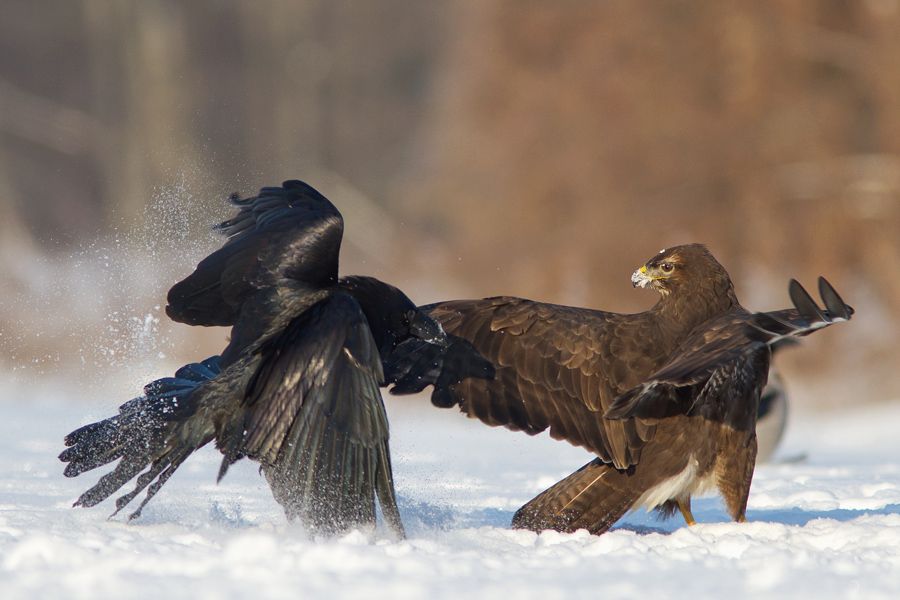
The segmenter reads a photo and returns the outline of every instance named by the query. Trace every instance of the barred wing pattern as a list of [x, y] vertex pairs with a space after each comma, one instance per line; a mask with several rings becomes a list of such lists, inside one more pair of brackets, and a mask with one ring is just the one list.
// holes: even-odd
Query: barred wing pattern
[[637, 383], [639, 374], [650, 373], [666, 357], [651, 348], [637, 349], [636, 342], [642, 339], [652, 339], [655, 333], [653, 321], [636, 319], [634, 315], [623, 315], [543, 303], [511, 297], [500, 297], [481, 300], [446, 302], [422, 308], [443, 325], [448, 334], [462, 337], [495, 366], [494, 379], [467, 379], [453, 386], [453, 400], [466, 414], [493, 426], [499, 425], [533, 434], [549, 429], [551, 436], [588, 449], [620, 469], [638, 463], [641, 447], [653, 434], [653, 426], [638, 422], [616, 422], [603, 419], [603, 413], [618, 395]]

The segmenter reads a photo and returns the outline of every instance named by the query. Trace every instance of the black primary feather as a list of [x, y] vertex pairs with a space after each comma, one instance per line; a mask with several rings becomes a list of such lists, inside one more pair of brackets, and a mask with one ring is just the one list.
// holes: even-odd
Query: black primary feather
[[[58, 457], [68, 463], [63, 474], [72, 477], [118, 460], [117, 468], [102, 477], [98, 483], [80, 496], [74, 505], [88, 507], [96, 505], [110, 496], [142, 471], [168, 454], [165, 449], [168, 437], [178, 422], [190, 416], [197, 409], [191, 395], [197, 387], [220, 373], [219, 357], [215, 356], [201, 362], [187, 365], [178, 370], [174, 377], [159, 379], [145, 386], [144, 395], [127, 402], [120, 407], [118, 415], [77, 429], [65, 437], [66, 449]], [[133, 497], [151, 482], [152, 478], [129, 496]], [[171, 468], [173, 473], [177, 464]]]

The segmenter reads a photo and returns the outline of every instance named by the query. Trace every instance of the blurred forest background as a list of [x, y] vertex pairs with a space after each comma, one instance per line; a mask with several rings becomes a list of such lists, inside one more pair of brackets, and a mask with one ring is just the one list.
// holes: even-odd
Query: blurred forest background
[[704, 241], [731, 272], [744, 305], [758, 310], [785, 307], [790, 276], [814, 289], [816, 276], [824, 273], [859, 311], [854, 322], [808, 339], [804, 349], [786, 352], [778, 360], [800, 401], [843, 405], [900, 397], [900, 14], [900, 0], [606, 1], [475, 0], [455, 2], [400, 0], [222, 1], [0, 0], [0, 364], [22, 382], [63, 376], [86, 386], [118, 375], [136, 392], [147, 377], [163, 374], [176, 363], [217, 352], [226, 333], [167, 324], [162, 307], [167, 289], [218, 243], [208, 226], [226, 216], [225, 196], [301, 177], [330, 197], [346, 215], [342, 273], [372, 274], [403, 287], [416, 301], [509, 294], [620, 311], [640, 311], [655, 301], [652, 294], [630, 288], [630, 272], [665, 245]]

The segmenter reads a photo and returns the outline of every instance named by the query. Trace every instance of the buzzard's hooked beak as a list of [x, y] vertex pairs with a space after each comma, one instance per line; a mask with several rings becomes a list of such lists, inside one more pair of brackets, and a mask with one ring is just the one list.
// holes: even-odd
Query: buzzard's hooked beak
[[648, 273], [646, 265], [644, 265], [634, 272], [631, 277], [631, 281], [634, 287], [638, 287], [645, 288], [654, 280]]

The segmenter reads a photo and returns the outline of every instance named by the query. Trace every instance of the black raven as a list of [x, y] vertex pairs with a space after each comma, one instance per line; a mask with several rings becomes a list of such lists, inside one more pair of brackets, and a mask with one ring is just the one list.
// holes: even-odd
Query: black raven
[[193, 273], [170, 289], [166, 311], [173, 320], [191, 325], [232, 326], [230, 341], [220, 356], [183, 367], [173, 376], [147, 384], [144, 395], [121, 406], [117, 416], [79, 428], [65, 437], [65, 476], [73, 476], [119, 459], [117, 466], [77, 500], [76, 505], [93, 507], [138, 475], [135, 489], [116, 500], [117, 513], [146, 487], [147, 495], [131, 518], [138, 516], [142, 508], [191, 453], [213, 440], [224, 455], [219, 472], [220, 480], [230, 465], [243, 456], [258, 461], [275, 497], [290, 518], [300, 518], [312, 531], [330, 533], [375, 523], [376, 496], [388, 525], [399, 535], [404, 535], [395, 497], [388, 442], [388, 425], [379, 386], [403, 381], [384, 379], [383, 363], [401, 342], [413, 338], [423, 343], [423, 354], [431, 357], [425, 368], [408, 376], [435, 385], [435, 395], [446, 394], [446, 387], [469, 376], [491, 377], [494, 369], [466, 341], [447, 335], [435, 321], [423, 313], [397, 288], [369, 277], [338, 277], [338, 259], [344, 220], [332, 203], [305, 182], [288, 180], [279, 187], [263, 187], [256, 196], [244, 199], [232, 195], [237, 214], [217, 227], [228, 238], [222, 247], [201, 261]]

